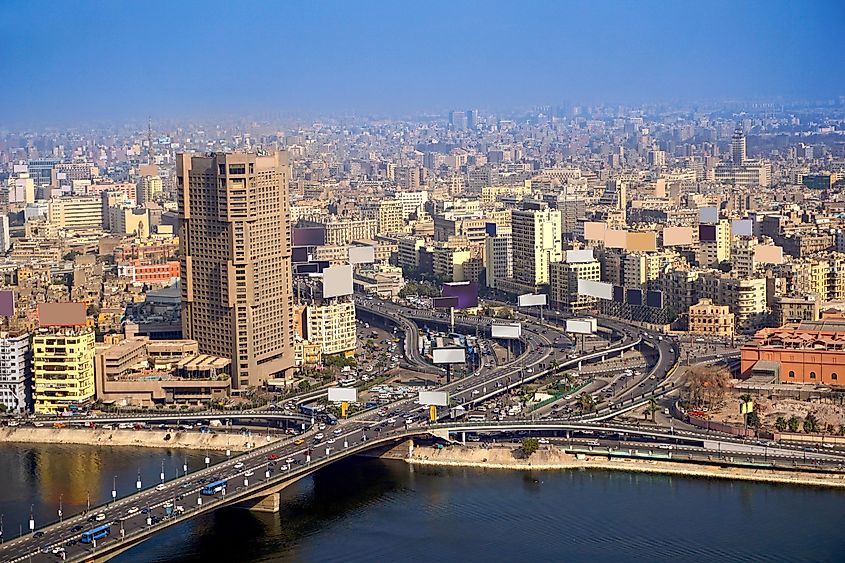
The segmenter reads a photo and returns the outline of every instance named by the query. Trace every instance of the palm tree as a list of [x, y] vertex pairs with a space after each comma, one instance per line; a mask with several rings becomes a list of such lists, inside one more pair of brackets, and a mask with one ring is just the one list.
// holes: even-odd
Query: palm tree
[[807, 433], [813, 433], [818, 431], [818, 421], [816, 417], [812, 413], [808, 413], [804, 420], [803, 425], [804, 431]]
[[776, 429], [780, 432], [785, 432], [788, 426], [787, 421], [784, 416], [779, 416], [776, 420], [775, 425]]
[[654, 396], [652, 395], [649, 400], [646, 408], [646, 412], [650, 414], [651, 420], [653, 422], [655, 422], [655, 413], [659, 410], [659, 406]]
[[589, 412], [593, 409], [595, 402], [592, 396], [586, 393], [582, 393], [579, 397], [579, 407], [582, 412]]
[[787, 423], [788, 427], [791, 432], [795, 432], [799, 431], [800, 421], [797, 416], [793, 415], [788, 419]]

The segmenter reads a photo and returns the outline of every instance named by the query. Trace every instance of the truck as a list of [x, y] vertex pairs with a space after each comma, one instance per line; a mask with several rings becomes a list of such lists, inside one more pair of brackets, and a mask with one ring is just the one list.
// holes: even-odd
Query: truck
[[307, 416], [317, 416], [321, 411], [320, 407], [316, 406], [313, 406], [305, 404], [301, 404], [299, 407], [301, 413]]

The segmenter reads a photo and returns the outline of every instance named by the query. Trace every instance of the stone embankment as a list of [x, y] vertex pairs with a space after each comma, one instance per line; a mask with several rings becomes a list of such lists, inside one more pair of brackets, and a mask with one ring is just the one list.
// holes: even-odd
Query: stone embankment
[[604, 470], [669, 474], [696, 477], [728, 479], [829, 487], [845, 487], [845, 475], [718, 466], [703, 464], [633, 459], [609, 459], [605, 456], [587, 456], [580, 459], [557, 448], [551, 447], [541, 448], [528, 459], [521, 459], [516, 452], [517, 448], [501, 447], [485, 448], [453, 445], [442, 449], [419, 446], [415, 447], [411, 456], [405, 458], [407, 463], [418, 465], [443, 466], [517, 470]]
[[265, 445], [280, 438], [254, 434], [250, 436], [232, 433], [202, 433], [198, 431], [94, 429], [15, 427], [0, 428], [0, 442], [40, 444], [68, 444], [149, 447], [224, 451], [228, 449], [234, 452], [238, 452]]

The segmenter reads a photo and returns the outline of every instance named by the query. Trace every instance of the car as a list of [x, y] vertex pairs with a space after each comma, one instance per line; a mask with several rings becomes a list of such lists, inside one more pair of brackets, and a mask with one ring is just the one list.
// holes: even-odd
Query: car
[[247, 477], [253, 476], [254, 472], [250, 470], [250, 471], [245, 472], [244, 476]]
[[76, 525], [71, 528], [71, 532], [78, 532], [83, 530], [83, 526], [81, 525]]
[[280, 470], [284, 471], [288, 471], [289, 470], [291, 466], [287, 464], [284, 464], [280, 466]]
[[600, 446], [600, 442], [596, 440], [591, 440], [586, 442], [586, 444], [589, 446]]
[[340, 428], [338, 428], [333, 431], [333, 432], [335, 435], [339, 435], [342, 434], [343, 430]]
[[322, 432], [315, 434], [315, 439], [317, 440], [321, 440], [325, 437], [324, 436]]
[[834, 448], [834, 445], [830, 443], [824, 443], [821, 445], [825, 448], [831, 449]]
[[45, 536], [43, 531], [39, 531], [34, 533], [33, 537], [38, 538]]
[[95, 516], [95, 520], [99, 522], [100, 521], [104, 521], [106, 520], [106, 516], [104, 513], [100, 513]]
[[280, 456], [277, 454], [273, 453], [268, 456], [268, 460], [272, 461], [275, 460], [279, 459]]
[[284, 463], [291, 464], [295, 463], [296, 460], [293, 458], [287, 458]]
[[295, 440], [294, 443], [296, 445], [303, 445], [305, 442], [305, 440], [300, 438], [300, 439]]
[[333, 444], [335, 443], [335, 439], [334, 438], [330, 438], [327, 442], [329, 444]]
[[545, 438], [541, 438], [537, 440], [539, 444], [548, 444], [550, 443], [549, 439]]
[[161, 484], [155, 487], [156, 491], [160, 491], [158, 492], [165, 490], [165, 485]]
[[318, 425], [318, 429], [322, 431], [326, 429], [326, 425], [321, 423], [321, 424]]
[[245, 465], [241, 462], [239, 462], [234, 465], [235, 470], [236, 469], [242, 469], [244, 466]]
[[137, 507], [132, 506], [128, 511], [128, 514], [132, 515], [135, 514], [136, 514], [141, 510]]
[[148, 507], [144, 507], [141, 511], [142, 514], [149, 514], [151, 511], [152, 510]]

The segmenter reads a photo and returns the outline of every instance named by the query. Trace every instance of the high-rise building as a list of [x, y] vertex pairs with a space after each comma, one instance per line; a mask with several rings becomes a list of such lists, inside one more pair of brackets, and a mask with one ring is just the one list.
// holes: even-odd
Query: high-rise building
[[563, 260], [561, 221], [561, 211], [554, 209], [550, 209], [546, 203], [530, 201], [523, 204], [523, 209], [513, 211], [511, 221], [513, 257], [513, 282], [506, 291], [518, 293], [536, 291], [539, 287], [549, 283], [549, 264]]
[[158, 176], [144, 176], [138, 180], [136, 188], [136, 201], [138, 206], [142, 206], [155, 200], [163, 191], [163, 184], [161, 178]]
[[26, 333], [13, 334], [5, 332], [0, 334], [0, 404], [5, 405], [7, 412], [19, 414], [27, 411], [31, 403], [31, 382], [32, 373], [31, 368], [30, 335]]
[[77, 229], [98, 229], [103, 227], [103, 208], [101, 196], [80, 196], [78, 197], [62, 197], [49, 199], [48, 208], [48, 219], [50, 223], [60, 228]]
[[458, 131], [465, 131], [468, 127], [468, 119], [467, 112], [461, 111], [451, 111], [449, 117], [449, 121], [452, 128]]
[[578, 280], [601, 281], [601, 264], [596, 260], [587, 262], [573, 263], [560, 262], [552, 264], [550, 270], [550, 283], [551, 305], [571, 314], [576, 314], [595, 306], [596, 298], [578, 293]]
[[377, 230], [378, 234], [394, 234], [404, 232], [405, 223], [403, 217], [404, 204], [399, 200], [395, 199], [387, 199], [380, 202], [378, 206], [378, 225]]
[[232, 359], [233, 391], [264, 384], [268, 379], [287, 376], [294, 365], [294, 316], [292, 299], [291, 234], [287, 186], [289, 173], [287, 152], [276, 152], [268, 155], [245, 153], [217, 153], [206, 155], [180, 154], [177, 160], [177, 175], [179, 214], [182, 224], [180, 234], [183, 316], [183, 337], [198, 341], [199, 352]]
[[732, 161], [734, 165], [741, 165], [745, 163], [747, 157], [746, 150], [746, 138], [742, 128], [736, 128], [731, 139], [731, 149]]
[[32, 344], [33, 351], [34, 405], [36, 413], [49, 414], [66, 411], [85, 406], [93, 400], [95, 394], [94, 371], [95, 336], [92, 329], [80, 327], [68, 327], [45, 330], [35, 335]]
[[342, 297], [331, 302], [309, 305], [305, 308], [306, 325], [307, 329], [305, 336], [309, 342], [320, 345], [322, 354], [327, 355], [343, 354], [347, 356], [354, 355], [356, 344], [356, 322], [355, 303], [349, 298]]
[[8, 215], [0, 215], [0, 252], [5, 253], [9, 251], [11, 247], [10, 233], [9, 224], [9, 219]]
[[512, 243], [511, 232], [497, 232], [495, 236], [488, 237], [485, 242], [485, 267], [486, 283], [489, 288], [497, 288], [499, 280], [510, 278], [513, 276]]

